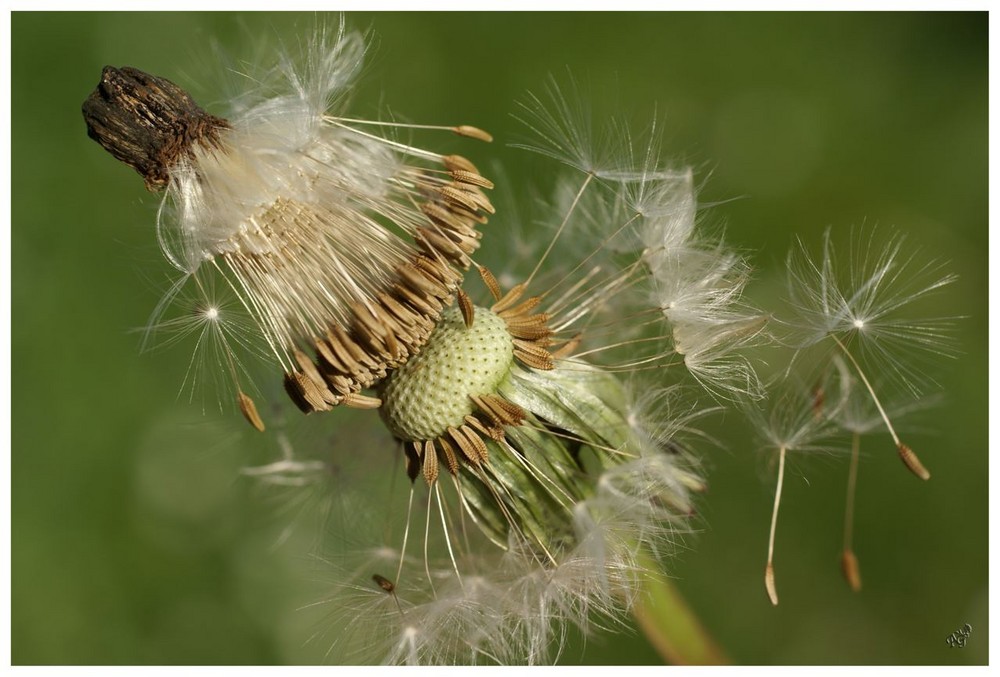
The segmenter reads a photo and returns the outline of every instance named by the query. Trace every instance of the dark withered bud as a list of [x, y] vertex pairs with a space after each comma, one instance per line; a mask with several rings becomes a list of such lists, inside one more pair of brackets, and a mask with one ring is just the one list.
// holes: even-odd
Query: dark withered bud
[[103, 70], [100, 83], [83, 104], [82, 109], [89, 135], [117, 159], [132, 167], [144, 178], [147, 189], [154, 191], [163, 188], [168, 183], [168, 170], [198, 142], [218, 145], [220, 131], [228, 127], [227, 121], [203, 111], [185, 91], [170, 81], [130, 67], [116, 68], [107, 65]]
[[394, 583], [390, 580], [378, 574], [373, 574], [372, 579], [381, 589], [390, 594], [395, 592], [395, 587]]

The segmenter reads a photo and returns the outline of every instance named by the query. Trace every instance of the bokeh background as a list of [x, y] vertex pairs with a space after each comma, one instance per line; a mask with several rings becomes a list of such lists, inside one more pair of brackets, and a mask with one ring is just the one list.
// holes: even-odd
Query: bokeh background
[[[940, 380], [947, 397], [908, 438], [935, 475], [925, 484], [907, 474], [885, 441], [868, 445], [859, 484], [856, 545], [866, 587], [854, 595], [840, 578], [838, 566], [846, 461], [795, 464], [787, 480], [776, 554], [782, 603], [772, 609], [761, 584], [773, 487], [770, 471], [736, 416], [710, 422], [725, 447], [705, 449], [711, 489], [702, 503], [697, 533], [671, 564], [678, 586], [733, 662], [747, 664], [982, 664], [988, 661], [987, 400], [987, 14], [835, 14], [393, 13], [347, 15], [348, 23], [374, 36], [368, 75], [355, 92], [355, 112], [371, 115], [387, 108], [414, 121], [476, 124], [495, 134], [493, 147], [460, 149], [477, 160], [493, 156], [543, 194], [553, 178], [508, 143], [522, 135], [513, 102], [543, 87], [546, 74], [570, 72], [594, 94], [596, 110], [662, 115], [666, 154], [697, 167], [713, 220], [726, 225], [729, 242], [755, 253], [757, 294], [775, 294], [785, 253], [796, 235], [816, 244], [823, 230], [875, 224], [904, 231], [925, 256], [944, 260], [961, 278], [937, 300], [936, 311], [963, 317], [957, 334], [962, 356], [947, 363]], [[135, 66], [190, 87], [211, 110], [216, 64], [207, 45], [214, 40], [236, 52], [262, 35], [294, 42], [318, 17], [286, 14], [13, 14], [13, 211], [12, 656], [14, 663], [299, 663], [324, 661], [323, 611], [305, 607], [328, 585], [307, 524], [288, 533], [291, 518], [238, 473], [249, 457], [238, 414], [219, 415], [179, 392], [189, 356], [185, 348], [140, 355], [138, 334], [171, 272], [156, 250], [152, 225], [157, 202], [131, 170], [115, 162], [87, 137], [79, 109], [106, 64]], [[566, 663], [657, 663], [660, 659], [639, 633], [575, 639], [561, 660]], [[355, 455], [389, 443], [373, 418], [337, 411], [314, 426]], [[974, 628], [966, 649], [948, 648], [946, 637], [967, 622]]]

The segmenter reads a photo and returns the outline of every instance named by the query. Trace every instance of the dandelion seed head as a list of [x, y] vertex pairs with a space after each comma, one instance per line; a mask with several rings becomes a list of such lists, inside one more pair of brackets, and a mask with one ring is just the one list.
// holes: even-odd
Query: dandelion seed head
[[[83, 105], [90, 136], [145, 177], [148, 188], [165, 191], [157, 220], [157, 235], [163, 253], [185, 279], [213, 276], [233, 293], [257, 327], [255, 344], [283, 371], [287, 394], [306, 414], [340, 405], [371, 407], [377, 403], [359, 393], [418, 351], [442, 309], [449, 303], [480, 242], [478, 228], [494, 210], [484, 192], [493, 186], [463, 156], [439, 154], [397, 139], [398, 131], [425, 127], [346, 117], [347, 95], [361, 69], [365, 42], [341, 23], [337, 31], [319, 28], [296, 57], [284, 49], [262, 69], [244, 68], [243, 91], [231, 97], [227, 119], [206, 113], [175, 83], [131, 69], [106, 68], [99, 86]], [[432, 127], [488, 142], [489, 135], [471, 126]]]
[[[763, 448], [779, 456], [766, 579], [769, 596], [777, 604], [772, 557], [786, 454], [827, 453], [838, 429], [860, 434], [886, 424], [906, 465], [923, 480], [931, 476], [900, 438], [853, 351], [914, 389], [921, 370], [909, 361], [908, 349], [948, 355], [948, 320], [903, 320], [896, 313], [953, 281], [934, 266], [914, 266], [895, 237], [883, 248], [865, 240], [845, 269], [838, 265], [828, 231], [817, 259], [800, 246], [788, 265], [799, 353], [830, 338], [841, 351], [816, 385], [784, 389], [761, 405], [765, 390], [744, 350], [770, 338], [769, 317], [743, 298], [752, 275], [748, 260], [706, 229], [691, 168], [662, 161], [655, 120], [637, 134], [619, 119], [597, 126], [576, 91], [552, 81], [518, 113], [536, 139], [521, 145], [571, 169], [556, 182], [553, 212], [536, 221], [511, 216], [512, 223], [552, 233], [542, 253], [525, 237], [512, 236], [514, 259], [531, 259], [529, 271], [492, 273], [473, 258], [494, 205], [485, 193], [494, 187], [467, 158], [427, 150], [410, 138], [430, 129], [488, 142], [490, 135], [472, 126], [432, 127], [349, 117], [348, 99], [364, 63], [365, 41], [341, 25], [306, 37], [301, 50], [230, 68], [242, 86], [225, 101], [225, 119], [208, 113], [170, 81], [127, 68], [108, 68], [83, 109], [91, 136], [142, 175], [149, 189], [165, 191], [156, 222], [161, 250], [181, 275], [155, 310], [146, 335], [189, 340], [235, 388], [238, 408], [262, 432], [264, 418], [240, 384], [249, 378], [247, 353], [282, 369], [286, 393], [302, 412], [326, 411], [341, 405], [379, 411], [400, 452], [394, 458], [350, 425], [349, 473], [330, 453], [330, 440], [302, 446], [272, 408], [272, 448], [241, 471], [261, 491], [292, 498], [282, 510], [298, 522], [306, 511], [338, 524], [337, 549], [319, 562], [333, 580], [327, 628], [318, 634], [338, 661], [398, 664], [543, 663], [558, 657], [571, 627], [586, 633], [624, 628], [645, 583], [690, 535], [697, 495], [706, 488], [692, 442], [715, 442], [696, 426], [714, 407], [698, 402], [698, 392], [746, 406]], [[464, 272], [475, 266], [492, 301], [476, 304], [462, 285]], [[137, 123], [135, 100], [160, 103], [163, 120]], [[185, 383], [204, 381], [204, 369], [192, 360]]]
[[419, 354], [398, 369], [381, 392], [382, 405], [380, 412], [394, 434], [404, 440], [433, 439], [445, 434], [448, 427], [462, 427], [465, 417], [474, 412], [473, 396], [493, 391], [508, 372], [514, 358], [514, 338], [506, 331], [502, 318], [484, 308], [476, 308], [473, 326], [467, 327], [458, 309], [453, 307], [444, 312], [435, 329], [434, 337]]
[[[680, 397], [689, 391], [657, 382], [667, 366], [689, 363], [689, 371], [715, 383], [742, 381], [741, 393], [756, 390], [749, 362], [740, 363], [736, 350], [755, 339], [763, 322], [740, 301], [749, 271], [742, 258], [697, 231], [692, 171], [663, 169], [653, 142], [624, 154], [614, 169], [595, 170], [585, 136], [566, 129], [558, 142], [577, 155], [558, 158], [585, 174], [558, 181], [553, 215], [543, 220], [552, 237], [528, 277], [481, 272], [494, 304], [447, 311], [417, 358], [390, 374], [380, 388], [384, 419], [404, 445], [407, 473], [416, 483], [410, 499], [409, 548], [403, 546], [396, 591], [403, 612], [379, 617], [387, 629], [390, 661], [541, 662], [560, 652], [567, 628], [619, 627], [650, 572], [640, 562], [669, 556], [689, 532], [695, 496], [705, 487], [687, 440], [707, 438], [696, 430], [696, 421], [711, 409]], [[514, 353], [488, 379], [464, 388], [467, 360], [491, 353], [487, 346], [455, 338], [474, 336], [480, 321], [491, 327], [496, 317]], [[463, 405], [447, 423], [418, 429], [395, 403], [399, 392], [425, 417], [450, 398], [453, 388]], [[534, 110], [546, 124], [555, 124], [563, 100], [552, 114]], [[418, 617], [419, 637], [405, 632]], [[631, 135], [622, 142], [634, 149]]]
[[[587, 183], [567, 200], [555, 236], [582, 223], [595, 235], [600, 218], [611, 216], [594, 247], [574, 261], [552, 261], [540, 295], [532, 297], [521, 282], [506, 291], [491, 273], [482, 274], [495, 304], [475, 307], [471, 315], [449, 309], [438, 323], [419, 356], [389, 375], [379, 390], [383, 419], [404, 445], [408, 476], [416, 481], [408, 529], [411, 546], [403, 549], [395, 591], [404, 612], [378, 617], [387, 630], [390, 663], [441, 661], [537, 663], [559, 653], [567, 628], [615, 627], [623, 622], [648, 572], [638, 563], [646, 556], [667, 557], [689, 530], [694, 498], [705, 486], [685, 443], [706, 408], [680, 404], [677, 389], [649, 388], [658, 367], [673, 359], [663, 325], [670, 325], [660, 308], [651, 304], [644, 246], [616, 246], [618, 237], [639, 237], [635, 212], [622, 209], [621, 190]], [[464, 374], [492, 351], [474, 337], [492, 329], [497, 318], [513, 352], [496, 372], [470, 389]], [[463, 406], [448, 423], [425, 428], [411, 425], [410, 408], [426, 419], [454, 390]], [[419, 636], [405, 632], [418, 617]], [[400, 393], [406, 393], [407, 408], [397, 406]]]

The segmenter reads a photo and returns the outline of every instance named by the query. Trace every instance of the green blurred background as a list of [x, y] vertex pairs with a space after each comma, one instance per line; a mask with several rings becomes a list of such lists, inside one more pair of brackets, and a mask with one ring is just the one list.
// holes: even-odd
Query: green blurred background
[[[696, 612], [736, 664], [984, 663], [988, 661], [987, 404], [987, 14], [641, 14], [396, 13], [347, 15], [351, 27], [372, 30], [376, 42], [353, 111], [370, 115], [387, 107], [413, 121], [476, 124], [496, 135], [492, 148], [460, 147], [479, 163], [490, 154], [502, 159], [513, 177], [527, 171], [543, 193], [551, 181], [525, 153], [504, 146], [524, 131], [509, 115], [527, 90], [541, 90], [546, 74], [570, 71], [598, 97], [597, 108], [663, 114], [666, 154], [699, 167], [704, 202], [720, 201], [710, 218], [726, 224], [729, 241], [756, 253], [758, 290], [775, 289], [793, 233], [815, 243], [825, 227], [893, 226], [962, 276], [937, 303], [942, 313], [962, 315], [959, 357], [941, 378], [948, 399], [921, 420], [922, 431], [908, 438], [935, 475], [923, 484], [904, 471], [884, 440], [864, 457], [855, 540], [866, 588], [853, 595], [838, 570], [845, 461], [796, 465], [787, 480], [776, 554], [782, 605], [770, 607], [761, 584], [774, 480], [735, 416], [712, 422], [727, 448], [705, 450], [711, 488], [701, 505], [699, 529], [670, 569]], [[324, 661], [325, 641], [306, 641], [322, 623], [322, 614], [296, 610], [323, 593], [323, 574], [309, 554], [309, 529], [279, 544], [283, 519], [237, 475], [247, 456], [233, 440], [236, 414], [205, 416], [179, 392], [189, 353], [181, 349], [140, 356], [137, 333], [163, 290], [169, 269], [156, 250], [152, 224], [157, 203], [136, 175], [88, 140], [79, 109], [106, 64], [135, 66], [190, 87], [211, 109], [209, 40], [234, 48], [264, 34], [292, 41], [310, 29], [312, 14], [13, 14], [13, 251], [12, 660], [16, 663], [295, 663]], [[658, 657], [639, 633], [573, 640], [564, 663], [657, 663]], [[338, 412], [319, 422], [349, 447], [387, 442], [372, 418]], [[974, 629], [966, 649], [948, 648], [945, 637], [968, 622]]]

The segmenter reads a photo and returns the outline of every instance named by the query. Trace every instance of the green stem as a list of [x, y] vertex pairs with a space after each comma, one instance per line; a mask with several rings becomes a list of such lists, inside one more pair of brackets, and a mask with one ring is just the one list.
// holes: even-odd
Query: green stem
[[[662, 573], [651, 573], [647, 578], [633, 612], [640, 627], [653, 646], [667, 663], [675, 665], [722, 665], [730, 662], [721, 649], [707, 631], [670, 580]], [[659, 566], [652, 557], [640, 554], [640, 563], [648, 572], [658, 572]]]

